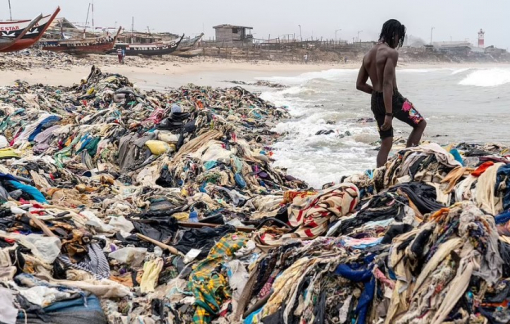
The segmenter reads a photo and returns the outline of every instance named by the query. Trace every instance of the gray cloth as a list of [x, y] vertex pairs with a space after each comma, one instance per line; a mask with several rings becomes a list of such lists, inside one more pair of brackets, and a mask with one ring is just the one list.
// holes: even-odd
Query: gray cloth
[[143, 155], [143, 148], [146, 142], [156, 137], [156, 133], [150, 133], [140, 137], [136, 134], [130, 134], [122, 137], [119, 142], [118, 162], [120, 167], [122, 171], [128, 171], [134, 169], [138, 165], [142, 164], [148, 157]]

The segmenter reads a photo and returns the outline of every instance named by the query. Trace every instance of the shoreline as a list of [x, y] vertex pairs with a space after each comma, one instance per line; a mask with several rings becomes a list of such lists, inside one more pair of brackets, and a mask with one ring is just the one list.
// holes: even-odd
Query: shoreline
[[[313, 63], [304, 64], [288, 62], [262, 61], [235, 61], [223, 59], [213, 59], [205, 57], [193, 60], [174, 60], [166, 61], [138, 58], [129, 58], [126, 65], [116, 64], [113, 57], [93, 56], [86, 59], [76, 59], [76, 62], [66, 63], [52, 62], [50, 58], [34, 58], [42, 61], [27, 69], [6, 68], [0, 71], [0, 86], [12, 86], [17, 79], [31, 84], [40, 83], [58, 86], [71, 86], [79, 80], [87, 77], [90, 67], [94, 65], [106, 72], [124, 75], [144, 89], [161, 89], [167, 87], [177, 87], [190, 83], [212, 86], [222, 86], [225, 80], [251, 81], [255, 78], [260, 78], [276, 76], [295, 76], [303, 73], [316, 72], [335, 69], [344, 70], [359, 69], [360, 62], [339, 63], [335, 62]], [[398, 69], [472, 68], [486, 68], [506, 66], [510, 67], [509, 63], [448, 63], [426, 62], [399, 62]], [[12, 62], [29, 61], [31, 57], [14, 57]], [[45, 66], [45, 60], [49, 60], [46, 68], [37, 65]], [[2, 58], [11, 58], [7, 55]]]

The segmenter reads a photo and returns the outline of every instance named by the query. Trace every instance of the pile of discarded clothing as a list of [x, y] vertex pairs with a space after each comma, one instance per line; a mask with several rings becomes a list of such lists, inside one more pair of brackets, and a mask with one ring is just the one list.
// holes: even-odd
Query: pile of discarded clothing
[[280, 137], [270, 129], [289, 113], [240, 87], [217, 89], [190, 85], [161, 92], [140, 92], [123, 76], [103, 73], [93, 66], [89, 77], [73, 87], [53, 87], [20, 83], [0, 90], [0, 323], [335, 323], [508, 323], [510, 319], [510, 171], [507, 147], [462, 144], [443, 147], [433, 144], [399, 150], [384, 167], [351, 176], [317, 190], [272, 165], [272, 145]]

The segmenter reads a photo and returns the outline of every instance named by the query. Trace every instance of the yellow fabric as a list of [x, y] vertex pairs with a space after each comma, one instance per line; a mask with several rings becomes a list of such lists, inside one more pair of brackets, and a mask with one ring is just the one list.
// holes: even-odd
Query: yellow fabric
[[13, 157], [17, 158], [21, 157], [15, 152], [15, 150], [11, 148], [3, 148], [5, 149], [0, 149], [0, 159], [5, 158], [9, 158]]
[[160, 273], [163, 267], [163, 261], [161, 258], [157, 258], [157, 259], [149, 261], [144, 264], [143, 271], [144, 271], [140, 285], [141, 291], [142, 293], [153, 292], [157, 283]]
[[478, 207], [483, 209], [494, 215], [499, 214], [503, 210], [502, 199], [501, 194], [497, 195], [495, 191], [496, 175], [499, 168], [505, 164], [503, 163], [497, 163], [487, 169], [478, 179], [476, 190], [475, 200]]
[[152, 154], [159, 155], [169, 152], [172, 148], [165, 142], [157, 140], [149, 140], [144, 144], [148, 147]]
[[189, 218], [189, 214], [185, 212], [178, 212], [180, 213], [176, 213], [172, 215], [176, 220], [181, 221], [187, 221]]

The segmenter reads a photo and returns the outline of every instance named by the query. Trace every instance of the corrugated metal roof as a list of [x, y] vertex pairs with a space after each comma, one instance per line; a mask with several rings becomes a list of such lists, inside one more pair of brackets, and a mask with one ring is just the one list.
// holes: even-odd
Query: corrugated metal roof
[[225, 28], [240, 28], [249, 29], [253, 29], [253, 27], [241, 26], [232, 25], [228, 24], [220, 24], [222, 25], [218, 25], [213, 27], [214, 29]]

